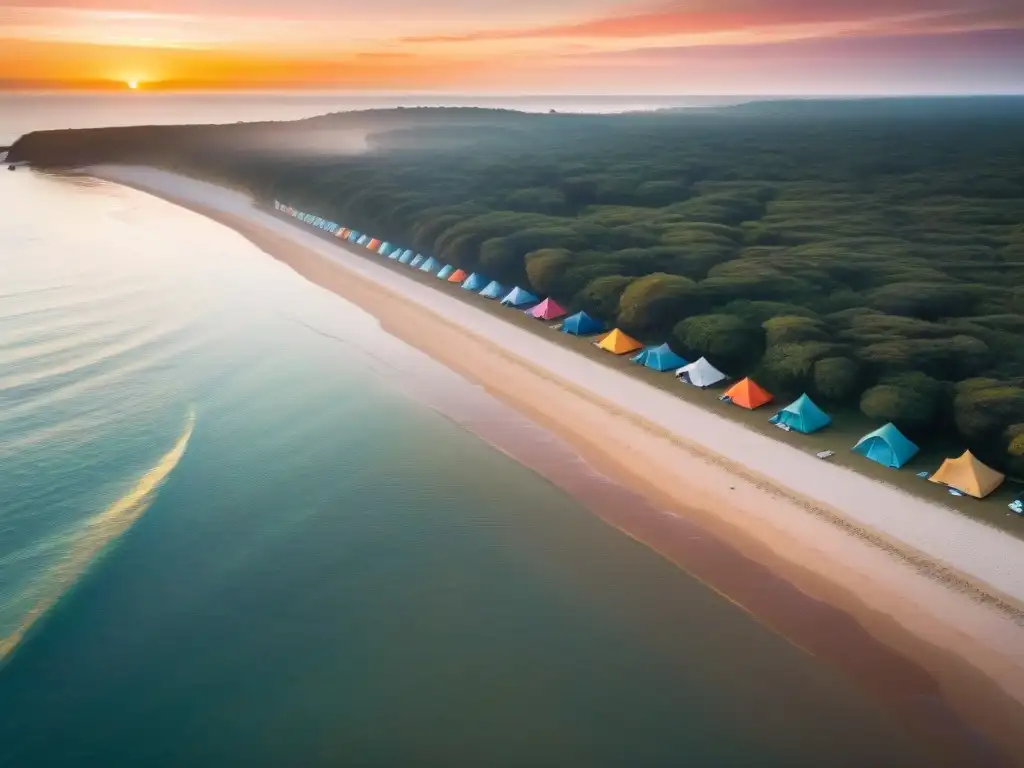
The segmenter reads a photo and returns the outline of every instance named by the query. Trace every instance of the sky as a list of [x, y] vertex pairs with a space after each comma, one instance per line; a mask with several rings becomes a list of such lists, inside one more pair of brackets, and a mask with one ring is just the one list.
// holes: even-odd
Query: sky
[[40, 87], [125, 89], [131, 80], [144, 90], [193, 89], [263, 89], [529, 93], [813, 95], [973, 93], [1024, 93], [1024, 0], [461, 0], [4, 0], [0, 8], [0, 89]]

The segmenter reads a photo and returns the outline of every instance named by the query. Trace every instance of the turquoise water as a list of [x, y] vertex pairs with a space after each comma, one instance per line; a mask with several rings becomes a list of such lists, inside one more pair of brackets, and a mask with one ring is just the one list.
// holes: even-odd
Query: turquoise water
[[0, 551], [0, 635], [8, 653], [0, 672], [0, 766], [308, 766], [656, 766], [931, 765], [916, 744], [851, 684], [645, 548], [598, 520], [574, 499], [427, 404], [486, 397], [385, 334], [370, 315], [307, 283], [233, 233], [201, 217], [133, 191], [18, 172], [0, 176]]

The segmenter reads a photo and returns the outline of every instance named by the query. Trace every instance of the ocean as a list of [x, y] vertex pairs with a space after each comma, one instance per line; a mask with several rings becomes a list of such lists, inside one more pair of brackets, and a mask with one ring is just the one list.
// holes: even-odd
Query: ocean
[[[583, 503], [466, 427], [467, 412], [496, 430], [516, 431], [519, 446], [555, 439], [388, 334], [365, 312], [302, 279], [235, 233], [211, 221], [142, 193], [87, 179], [59, 178], [22, 170], [0, 173], [0, 672], [0, 766], [638, 766], [933, 765], [922, 746], [861, 689], [674, 565], [600, 520]], [[197, 105], [179, 120], [217, 119]]]

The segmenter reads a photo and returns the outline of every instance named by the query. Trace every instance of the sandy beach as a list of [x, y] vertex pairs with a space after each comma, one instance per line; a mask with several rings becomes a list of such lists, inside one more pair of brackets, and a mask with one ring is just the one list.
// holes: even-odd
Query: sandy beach
[[962, 728], [943, 728], [943, 712], [920, 708], [920, 696], [941, 697], [954, 715], [1024, 765], [1024, 603], [1024, 543], [996, 529], [791, 448], [527, 332], [405, 272], [406, 268], [255, 207], [244, 194], [151, 168], [98, 167], [83, 172], [151, 193], [219, 220], [301, 274], [375, 315], [386, 330], [472, 381], [562, 439], [590, 465], [629, 491], [624, 495], [570, 487], [605, 520], [675, 562], [815, 656], [844, 669], [917, 728], [944, 743], [951, 765], [980, 764]]

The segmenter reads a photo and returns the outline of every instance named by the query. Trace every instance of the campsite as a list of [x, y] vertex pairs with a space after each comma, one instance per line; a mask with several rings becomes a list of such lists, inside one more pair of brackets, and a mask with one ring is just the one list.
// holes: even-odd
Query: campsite
[[[353, 229], [347, 243], [387, 243], [404, 250], [396, 261], [372, 254], [397, 269], [427, 266], [422, 278], [548, 337], [691, 399], [803, 449], [834, 450], [832, 459], [927, 496], [944, 490], [915, 476], [970, 448], [985, 463], [1013, 478], [1024, 474], [1024, 190], [1017, 161], [1024, 146], [1024, 111], [1019, 102], [991, 98], [959, 102], [939, 99], [750, 104], [735, 108], [626, 115], [534, 115], [496, 110], [426, 109], [328, 116], [281, 126], [142, 128], [29, 135], [11, 151], [36, 163], [143, 162], [184, 170], [246, 188], [268, 205], [277, 198]], [[735, 382], [749, 375], [775, 399], [772, 405], [751, 411], [719, 402], [719, 386], [702, 392], [631, 361], [634, 354], [607, 355], [589, 337], [555, 332], [521, 311], [498, 305], [517, 286], [540, 299], [551, 298], [570, 315], [583, 311], [608, 330], [618, 328], [643, 347], [665, 345], [689, 362], [704, 357]], [[849, 450], [859, 439], [890, 421], [922, 450], [901, 471], [879, 466]], [[369, 153], [331, 157], [303, 155], [302, 132], [355, 125], [379, 129]], [[786, 405], [806, 392], [833, 420], [814, 435], [785, 433], [769, 424], [765, 410]], [[1004, 525], [1011, 482], [984, 502], [941, 499]], [[431, 275], [447, 265], [475, 276], [492, 302]], [[260, 137], [258, 153], [244, 141]]]

